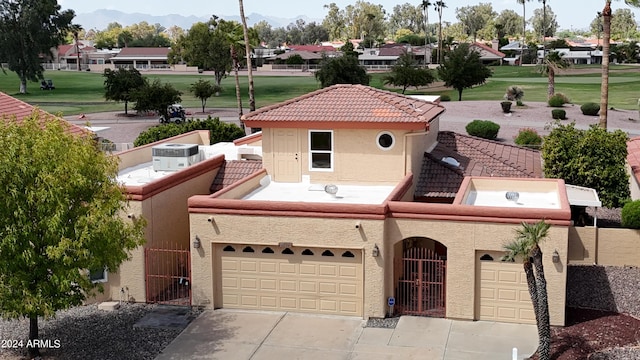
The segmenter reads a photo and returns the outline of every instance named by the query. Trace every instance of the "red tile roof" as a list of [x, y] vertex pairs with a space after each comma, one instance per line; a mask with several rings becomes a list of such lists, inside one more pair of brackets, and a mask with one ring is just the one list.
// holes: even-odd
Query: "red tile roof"
[[636, 180], [636, 181], [640, 182], [640, 137], [630, 139], [627, 143], [627, 149], [628, 153], [627, 157], [627, 161]]
[[474, 43], [469, 46], [473, 47], [476, 46], [501, 58], [504, 58], [506, 55], [503, 53], [499, 51], [494, 49], [491, 47], [481, 43], [477, 42]]
[[161, 47], [127, 47], [122, 49], [115, 57], [124, 57], [145, 56], [167, 56], [171, 48]]
[[214, 193], [236, 182], [241, 180], [254, 173], [262, 169], [262, 161], [248, 160], [234, 160], [230, 161], [226, 161], [220, 168], [210, 188], [210, 193]]
[[284, 102], [263, 108], [243, 116], [245, 126], [260, 128], [279, 127], [303, 128], [314, 126], [321, 128], [374, 128], [425, 129], [429, 122], [445, 111], [444, 106], [412, 98], [399, 94], [362, 85], [339, 84], [315, 91]]
[[83, 127], [72, 124], [63, 119], [57, 117], [22, 101], [6, 94], [0, 91], [0, 121], [12, 121], [14, 118], [19, 122], [28, 117], [35, 111], [39, 113], [43, 117], [53, 117], [58, 119], [68, 125], [68, 132], [72, 134], [91, 134], [88, 130]]
[[75, 47], [75, 45], [67, 44], [65, 45], [59, 45], [57, 49], [59, 55], [63, 56], [70, 50], [74, 47]]
[[[455, 133], [442, 131], [438, 135], [438, 144], [430, 153], [426, 153], [416, 189], [416, 197], [427, 197], [454, 198], [465, 176], [487, 176], [525, 178], [542, 178], [542, 163], [539, 151]], [[441, 160], [446, 157], [450, 157], [456, 160], [460, 165], [456, 166]]]
[[317, 53], [324, 52], [335, 52], [336, 50], [333, 46], [311, 45], [289, 45], [288, 47], [293, 50], [298, 51], [305, 51]]

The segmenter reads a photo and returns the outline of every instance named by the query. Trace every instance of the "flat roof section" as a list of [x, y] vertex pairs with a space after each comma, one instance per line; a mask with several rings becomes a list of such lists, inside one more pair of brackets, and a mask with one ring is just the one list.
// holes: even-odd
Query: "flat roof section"
[[382, 204], [396, 187], [394, 186], [374, 185], [370, 186], [366, 185], [345, 185], [341, 184], [337, 185], [337, 191], [335, 195], [331, 195], [325, 191], [325, 186], [330, 184], [312, 184], [307, 182], [293, 183], [282, 183], [270, 181], [269, 176], [265, 176], [261, 181], [262, 186], [245, 196], [242, 200], [277, 201], [300, 202], [327, 203], [350, 204]]

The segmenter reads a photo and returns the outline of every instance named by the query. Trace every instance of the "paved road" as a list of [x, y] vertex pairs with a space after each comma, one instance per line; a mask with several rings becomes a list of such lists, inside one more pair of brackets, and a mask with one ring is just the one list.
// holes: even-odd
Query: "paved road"
[[525, 359], [534, 352], [537, 346], [537, 331], [535, 325], [510, 324], [479, 321], [457, 321], [446, 319], [405, 316], [401, 317], [395, 329], [375, 328], [364, 328], [365, 322], [359, 318], [275, 312], [220, 310], [208, 310], [195, 319], [155, 360], [202, 359], [241, 360], [264, 360], [299, 359], [308, 360], [359, 359], [374, 360], [383, 359], [460, 360], [464, 359], [485, 360], [512, 359], [513, 347], [518, 348], [518, 359]]

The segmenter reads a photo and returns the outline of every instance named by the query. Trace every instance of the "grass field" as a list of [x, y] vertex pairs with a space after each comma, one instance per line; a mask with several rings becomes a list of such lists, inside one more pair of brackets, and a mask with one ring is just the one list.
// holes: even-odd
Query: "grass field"
[[[105, 111], [116, 111], [125, 109], [123, 103], [108, 102], [104, 100], [103, 78], [100, 73], [61, 71], [50, 71], [45, 73], [45, 77], [54, 81], [56, 89], [52, 91], [41, 91], [38, 83], [28, 83], [28, 94], [22, 95], [17, 93], [19, 86], [18, 76], [8, 71], [6, 76], [0, 73], [0, 90], [31, 104], [39, 106], [49, 112], [67, 115]], [[511, 85], [521, 86], [525, 92], [524, 101], [546, 101], [547, 78], [537, 73], [535, 67], [521, 67], [503, 66], [492, 68], [494, 74], [484, 85], [463, 91], [463, 100], [490, 100], [501, 101], [506, 88]], [[254, 76], [256, 104], [258, 108], [286, 100], [309, 92], [319, 88], [319, 84], [312, 76]], [[573, 67], [569, 74], [556, 76], [556, 92], [565, 93], [576, 105], [588, 102], [599, 102], [601, 80], [598, 66], [591, 65]], [[640, 67], [616, 65], [611, 67], [609, 100], [610, 106], [623, 109], [637, 109], [637, 103], [640, 96]], [[147, 75], [150, 79], [157, 78], [164, 82], [170, 82], [179, 90], [183, 92], [182, 103], [188, 107], [200, 107], [200, 101], [192, 96], [188, 86], [201, 78], [212, 78], [206, 75], [163, 74], [161, 75]], [[228, 76], [222, 82], [223, 92], [217, 97], [210, 98], [207, 103], [207, 108], [232, 108], [236, 106], [234, 76]], [[420, 90], [408, 89], [407, 94], [449, 94], [454, 102], [458, 96], [455, 90], [432, 86]], [[371, 87], [385, 88], [382, 80], [383, 74], [372, 74]], [[247, 77], [241, 77], [241, 84], [243, 91], [243, 106], [248, 107], [247, 90]]]

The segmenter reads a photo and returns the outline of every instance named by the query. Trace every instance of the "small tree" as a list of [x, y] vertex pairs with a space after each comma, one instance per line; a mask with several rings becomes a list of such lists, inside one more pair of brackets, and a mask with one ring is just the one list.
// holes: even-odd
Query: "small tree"
[[[523, 222], [521, 228], [516, 230], [516, 239], [513, 241], [503, 246], [507, 253], [503, 258], [504, 261], [514, 261], [519, 258], [522, 259], [530, 295], [536, 320], [539, 339], [538, 355], [540, 360], [549, 360], [550, 356], [551, 334], [547, 291], [542, 260], [542, 252], [539, 245], [548, 235], [550, 225], [542, 220], [534, 224], [528, 224]], [[535, 274], [533, 269], [535, 266]]]
[[191, 84], [190, 90], [196, 98], [201, 99], [202, 111], [204, 113], [207, 100], [209, 98], [213, 95], [223, 90], [220, 86], [211, 83], [209, 80], [200, 79], [195, 83]]
[[125, 115], [128, 114], [128, 102], [133, 100], [133, 93], [144, 85], [145, 83], [144, 79], [138, 70], [134, 68], [120, 68], [116, 70], [105, 69], [103, 75], [105, 79], [104, 83], [105, 91], [105, 99], [119, 102], [123, 101], [125, 104]]
[[366, 69], [359, 64], [356, 56], [344, 55], [335, 58], [325, 57], [322, 61], [321, 66], [315, 74], [316, 79], [320, 81], [322, 88], [337, 84], [359, 84], [368, 85], [371, 77], [366, 73]]
[[471, 49], [467, 43], [463, 43], [448, 54], [441, 65], [438, 69], [438, 77], [445, 82], [445, 86], [450, 86], [457, 90], [459, 95], [459, 101], [462, 101], [462, 93], [464, 89], [469, 88], [475, 85], [483, 84], [492, 74], [490, 69], [481, 62], [479, 53]]
[[627, 134], [620, 130], [609, 132], [594, 125], [587, 130], [576, 129], [574, 123], [564, 125], [556, 123], [550, 133], [546, 136], [541, 149], [542, 154], [545, 177], [564, 179], [566, 183], [593, 188], [597, 190], [603, 205], [607, 207], [621, 207], [629, 197], [629, 176], [625, 170], [625, 163], [627, 155], [626, 143], [628, 139]]
[[415, 87], [416, 89], [421, 86], [427, 86], [435, 81], [435, 77], [433, 73], [430, 69], [423, 68], [419, 68], [417, 62], [412, 54], [406, 52], [400, 56], [400, 57], [396, 63], [392, 68], [391, 73], [385, 75], [383, 79], [384, 83], [402, 87], [402, 93], [403, 95], [408, 87]]
[[[22, 123], [14, 121], [0, 121], [0, 180], [5, 187], [0, 193], [0, 269], [0, 314], [6, 318], [30, 318], [29, 340], [38, 339], [38, 317], [54, 317], [56, 311], [79, 305], [96, 290], [102, 290], [101, 285], [92, 284], [87, 269], [105, 269], [110, 272], [116, 271], [121, 263], [129, 257], [129, 252], [144, 242], [144, 220], [130, 222], [125, 217], [126, 199], [116, 178], [118, 171], [117, 160], [100, 151], [91, 138], [74, 136], [65, 132], [65, 124], [55, 118], [46, 119], [36, 111]], [[29, 348], [31, 357], [38, 356], [38, 348]]]
[[143, 86], [133, 93], [133, 99], [136, 103], [134, 107], [137, 111], [155, 111], [160, 114], [166, 119], [169, 119], [168, 108], [169, 105], [180, 102], [182, 93], [174, 88], [172, 84], [168, 83], [162, 83], [159, 79], [155, 79], [150, 85], [146, 80]]
[[551, 98], [555, 93], [555, 76], [557, 72], [563, 69], [570, 67], [570, 63], [564, 59], [560, 53], [556, 51], [551, 51], [546, 55], [542, 64], [538, 66], [538, 71], [542, 74], [548, 76], [548, 98]]

